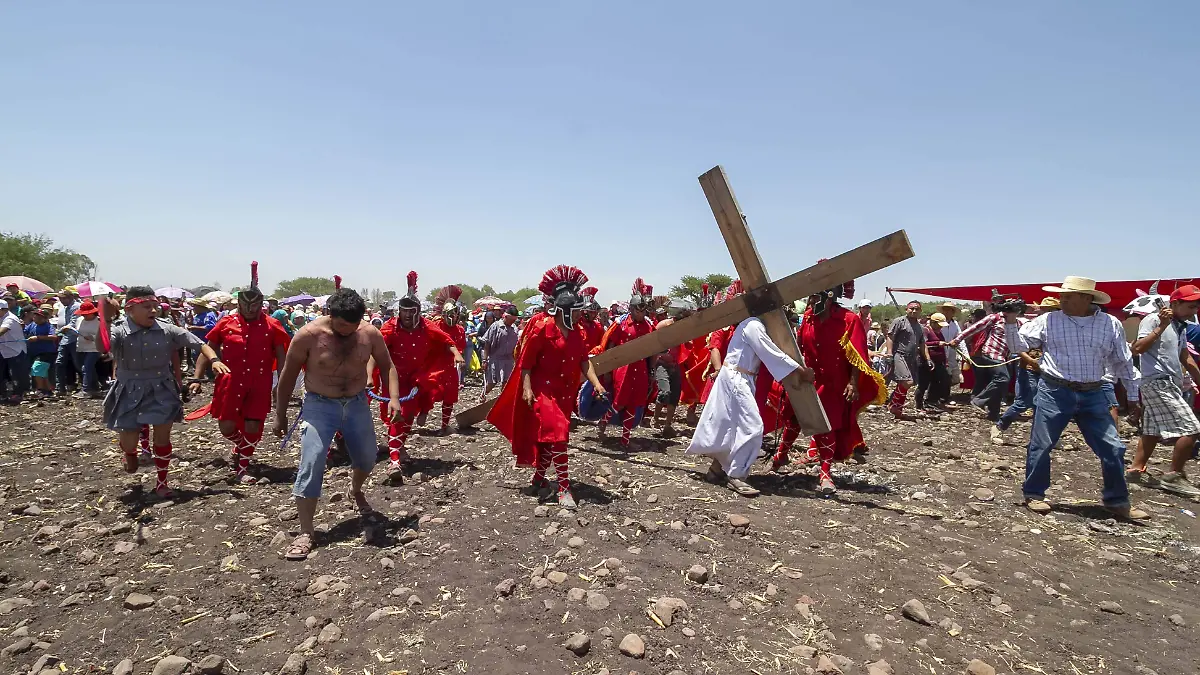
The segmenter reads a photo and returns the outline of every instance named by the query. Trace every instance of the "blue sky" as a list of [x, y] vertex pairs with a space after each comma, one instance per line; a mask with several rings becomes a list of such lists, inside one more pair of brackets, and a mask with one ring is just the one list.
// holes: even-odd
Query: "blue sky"
[[1200, 4], [1189, 2], [629, 2], [130, 2], [9, 2], [0, 11], [0, 230], [42, 232], [93, 257], [106, 280], [152, 285], [243, 284], [249, 259], [259, 259], [266, 288], [285, 277], [340, 274], [354, 287], [396, 288], [416, 268], [426, 288], [454, 281], [505, 288], [535, 285], [543, 269], [566, 261], [586, 270], [606, 301], [625, 297], [636, 275], [664, 290], [682, 274], [733, 270], [696, 177], [716, 164], [725, 165], [771, 274], [778, 277], [902, 227], [910, 234], [917, 258], [859, 281], [859, 295], [879, 299], [884, 286], [930, 286], [1060, 279], [1067, 274], [1119, 279], [1195, 275], [1193, 233], [1200, 215], [1200, 68]]

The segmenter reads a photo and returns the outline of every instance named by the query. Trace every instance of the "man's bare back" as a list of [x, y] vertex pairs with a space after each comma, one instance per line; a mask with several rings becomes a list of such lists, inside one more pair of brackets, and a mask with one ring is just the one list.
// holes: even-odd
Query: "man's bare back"
[[360, 323], [356, 331], [345, 337], [334, 330], [329, 317], [321, 317], [302, 328], [295, 336], [288, 354], [290, 361], [294, 350], [305, 366], [305, 389], [309, 392], [332, 398], [343, 398], [357, 395], [367, 387], [366, 366], [369, 359], [382, 348], [386, 354], [386, 347], [378, 330], [369, 323]]

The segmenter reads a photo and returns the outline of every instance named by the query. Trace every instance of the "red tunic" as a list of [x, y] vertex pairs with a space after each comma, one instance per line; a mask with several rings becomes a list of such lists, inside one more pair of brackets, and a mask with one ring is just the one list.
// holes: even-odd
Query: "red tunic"
[[[446, 349], [435, 351], [436, 359], [436, 368], [441, 374], [439, 380], [439, 400], [448, 405], [452, 405], [457, 402], [459, 395], [459, 376], [454, 363], [453, 353]], [[466, 349], [466, 341], [465, 328], [460, 325], [451, 326], [441, 322], [434, 324], [450, 337], [460, 354], [464, 354]]]
[[246, 321], [239, 312], [232, 312], [219, 320], [206, 336], [209, 345], [221, 351], [221, 360], [232, 372], [217, 379], [210, 412], [216, 420], [236, 420], [241, 419], [264, 420], [271, 407], [272, 373], [275, 369], [276, 347], [288, 347], [290, 339], [280, 322], [264, 314], [254, 321]]
[[[511, 443], [517, 466], [533, 466], [536, 456], [536, 444], [568, 441], [571, 414], [576, 405], [582, 377], [582, 369], [588, 357], [583, 330], [577, 328], [563, 335], [556, 322], [539, 321], [537, 325], [528, 327], [513, 377], [509, 378], [502, 393], [488, 415], [488, 419]], [[529, 370], [534, 399], [533, 407], [527, 406], [521, 398], [523, 370]]]
[[[651, 394], [650, 377], [647, 360], [643, 359], [615, 369], [612, 374], [613, 382], [613, 409], [618, 410], [631, 410], [647, 405]], [[648, 334], [654, 327], [647, 321], [635, 322], [630, 315], [623, 321], [610, 327], [606, 335], [604, 350], [613, 348]]]
[[585, 343], [590, 353], [600, 345], [605, 333], [605, 329], [602, 323], [597, 319], [585, 320], [580, 321], [580, 328], [583, 332], [585, 337]]
[[[411, 417], [428, 412], [440, 397], [441, 372], [439, 366], [441, 357], [449, 351], [448, 347], [453, 344], [453, 339], [431, 320], [420, 316], [417, 326], [411, 331], [398, 326], [398, 318], [392, 318], [383, 325], [381, 332], [399, 376], [400, 397], [406, 396], [415, 385], [419, 393], [413, 399], [401, 403], [403, 417]], [[388, 397], [392, 395], [387, 389], [387, 382], [382, 379], [380, 371], [377, 367], [373, 378], [376, 386]], [[381, 415], [387, 417], [386, 403], [381, 403]]]
[[[868, 365], [865, 328], [856, 313], [835, 305], [825, 319], [816, 319], [810, 311], [806, 312], [799, 332], [801, 352], [806, 366], [814, 370], [816, 388], [836, 440], [834, 460], [840, 461], [850, 457], [854, 449], [865, 444], [857, 419], [861, 410], [871, 403], [882, 403], [882, 395], [886, 394], [882, 377]], [[772, 405], [778, 403], [781, 418], [794, 423], [795, 418], [782, 386], [772, 390]], [[844, 392], [853, 372], [857, 378], [859, 397], [855, 402], [845, 401]], [[851, 359], [857, 362], [856, 368], [851, 368]]]
[[680, 405], [692, 405], [700, 402], [701, 397], [704, 387], [704, 371], [709, 361], [708, 336], [701, 336], [681, 345], [679, 362], [682, 379]]
[[[718, 349], [721, 362], [726, 356], [730, 339], [731, 339], [736, 326], [732, 326], [715, 331], [709, 335], [705, 349], [705, 359], [709, 359], [709, 354], [712, 349]], [[700, 400], [701, 404], [706, 404], [716, 379], [710, 379], [705, 382], [702, 390]], [[705, 369], [701, 366], [701, 373]]]

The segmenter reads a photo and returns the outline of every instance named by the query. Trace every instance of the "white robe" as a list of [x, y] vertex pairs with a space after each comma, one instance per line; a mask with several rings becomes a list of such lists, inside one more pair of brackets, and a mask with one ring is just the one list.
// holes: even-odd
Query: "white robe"
[[746, 373], [757, 373], [760, 365], [765, 365], [776, 380], [780, 380], [798, 368], [798, 364], [778, 348], [769, 337], [760, 319], [751, 317], [740, 323], [731, 338], [724, 364], [717, 376], [686, 454], [707, 455], [717, 459], [729, 477], [744, 478], [761, 453], [763, 423], [755, 397], [755, 377]]
[[[944, 348], [947, 358], [948, 370], [951, 377], [951, 384], [958, 384], [962, 383], [960, 356], [954, 348], [947, 345]], [[942, 333], [943, 339], [947, 342], [960, 334], [961, 330], [957, 321], [953, 320], [949, 320], [946, 327], [942, 328]]]

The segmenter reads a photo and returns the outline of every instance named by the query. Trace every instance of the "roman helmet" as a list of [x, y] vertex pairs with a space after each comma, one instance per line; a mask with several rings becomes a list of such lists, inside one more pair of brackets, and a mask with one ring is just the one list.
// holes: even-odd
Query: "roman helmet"
[[705, 283], [701, 287], [701, 291], [697, 303], [697, 309], [705, 309], [713, 306], [716, 302], [716, 297], [710, 294], [710, 288], [709, 284]]
[[251, 261], [251, 277], [249, 287], [238, 292], [238, 310], [242, 317], [249, 321], [257, 320], [262, 313], [264, 296], [259, 287], [258, 261]]
[[582, 285], [587, 282], [587, 276], [577, 268], [565, 265], [559, 265], [545, 272], [542, 280], [538, 287], [541, 292], [552, 299], [550, 304], [546, 305], [547, 312], [553, 307], [556, 313], [561, 313], [564, 326], [569, 330], [574, 328], [577, 313], [587, 307], [587, 303], [581, 292]]
[[449, 285], [439, 290], [435, 296], [434, 301], [435, 311], [439, 313], [446, 325], [455, 326], [459, 319], [459, 309], [458, 300], [462, 294], [462, 289], [456, 285]]
[[650, 310], [653, 299], [653, 287], [645, 283], [643, 279], [639, 277], [634, 281], [629, 306], [630, 313], [636, 309], [640, 310], [644, 312]]
[[595, 297], [598, 293], [598, 288], [591, 286], [582, 289], [581, 294], [586, 304], [585, 311], [593, 315], [600, 309], [600, 305], [596, 302]]
[[[810, 296], [807, 304], [807, 308], [812, 310], [812, 313], [818, 315], [823, 313], [832, 306], [831, 303], [836, 304], [837, 299], [841, 298], [852, 299], [854, 295], [855, 287], [855, 283], [853, 279], [828, 289], [821, 291]], [[828, 259], [820, 259], [817, 263], [826, 262]]]
[[411, 330], [416, 328], [420, 320], [421, 301], [417, 295], [417, 282], [418, 276], [415, 271], [410, 271], [407, 276], [407, 293], [398, 300], [397, 323], [403, 328]]

